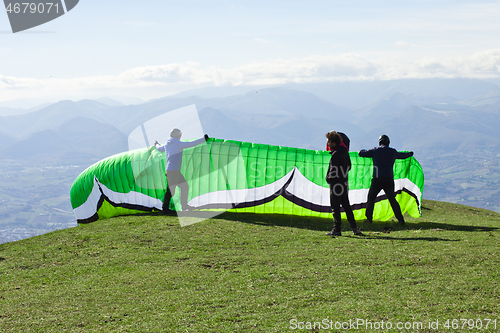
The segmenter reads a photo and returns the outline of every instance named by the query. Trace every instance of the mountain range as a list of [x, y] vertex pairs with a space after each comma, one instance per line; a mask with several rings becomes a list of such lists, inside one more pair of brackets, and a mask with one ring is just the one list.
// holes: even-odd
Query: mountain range
[[[358, 109], [374, 101], [386, 98], [395, 93], [401, 93], [407, 95], [450, 97], [459, 100], [465, 100], [485, 93], [499, 87], [500, 80], [483, 80], [462, 78], [458, 79], [444, 79], [432, 78], [430, 79], [404, 79], [380, 81], [355, 81], [312, 83], [294, 83], [283, 85], [282, 87], [311, 93], [328, 102], [353, 110]], [[181, 97], [198, 96], [202, 98], [220, 98], [246, 94], [247, 91], [269, 88], [265, 86], [224, 86], [222, 87], [207, 87], [186, 91], [173, 96], [177, 98]]]
[[[1, 117], [0, 126], [0, 156], [15, 158], [16, 146], [35, 140], [42, 151], [51, 152], [50, 156], [66, 155], [66, 150], [53, 149], [55, 141], [68, 139], [60, 132], [76, 118], [87, 118], [101, 124], [112, 126], [113, 130], [105, 132], [124, 137], [141, 123], [172, 110], [193, 104], [197, 107], [204, 130], [213, 137], [313, 149], [324, 149], [324, 133], [332, 129], [343, 131], [351, 137], [353, 150], [376, 145], [378, 136], [384, 133], [391, 137], [396, 148], [416, 150], [425, 153], [428, 147], [438, 151], [451, 151], [464, 148], [464, 138], [469, 137], [477, 147], [497, 147], [500, 106], [500, 87], [487, 82], [461, 79], [451, 80], [427, 80], [400, 80], [379, 83], [359, 83], [360, 96], [381, 96], [355, 109], [332, 103], [310, 92], [301, 91], [296, 88], [277, 87], [252, 90], [240, 95], [208, 98], [178, 95], [161, 98], [137, 105], [124, 105], [111, 99], [71, 101], [61, 101], [32, 112]], [[102, 158], [107, 150], [95, 146], [95, 158]], [[338, 83], [319, 85], [321, 91], [327, 87], [342, 86]], [[355, 83], [347, 83], [343, 91], [352, 90]], [[448, 95], [429, 94], [431, 88]], [[116, 145], [116, 153], [124, 149], [123, 145]], [[466, 90], [466, 99], [456, 98]], [[101, 140], [101, 145], [105, 145], [110, 140]], [[61, 156], [57, 156], [54, 160], [66, 160]], [[472, 90], [479, 95], [471, 97]], [[407, 93], [413, 88], [415, 93]]]
[[6, 159], [29, 161], [35, 162], [40, 164], [63, 165], [95, 163], [104, 157], [112, 155], [127, 150], [127, 136], [119, 131], [113, 126], [108, 124], [102, 123], [90, 118], [78, 116], [66, 121], [53, 129], [46, 129], [38, 131], [2, 150], [2, 157]]
[[[332, 129], [346, 133], [351, 139], [351, 151], [377, 146], [380, 134], [388, 134], [392, 145], [399, 150], [412, 150], [428, 175], [429, 192], [435, 196], [427, 199], [463, 200], [481, 206], [481, 201], [491, 201], [492, 207], [500, 207], [500, 199], [494, 191], [487, 198], [479, 195], [466, 197], [464, 192], [486, 188], [500, 179], [500, 172], [494, 166], [500, 156], [500, 87], [494, 83], [471, 79], [428, 79], [424, 80], [400, 80], [376, 82], [355, 82], [312, 84], [296, 84], [279, 87], [237, 87], [205, 88], [152, 100], [141, 104], [127, 105], [111, 99], [71, 101], [61, 101], [27, 112], [0, 116], [0, 159], [59, 165], [90, 165], [102, 158], [127, 150], [127, 136], [135, 128], [148, 120], [172, 110], [194, 104], [197, 108], [203, 129], [210, 137], [313, 149], [325, 149], [325, 133]], [[482, 170], [485, 164], [488, 169], [488, 177], [475, 176], [474, 170]], [[459, 165], [463, 168], [457, 175], [449, 176]], [[171, 130], [166, 123], [165, 131]], [[469, 185], [477, 181], [479, 185]]]

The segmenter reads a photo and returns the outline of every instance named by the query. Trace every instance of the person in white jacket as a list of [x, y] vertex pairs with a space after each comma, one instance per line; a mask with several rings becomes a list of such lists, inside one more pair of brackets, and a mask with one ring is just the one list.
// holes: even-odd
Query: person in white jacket
[[171, 211], [169, 205], [171, 198], [175, 195], [176, 187], [179, 187], [181, 192], [180, 197], [182, 211], [187, 211], [194, 208], [188, 205], [187, 201], [189, 189], [189, 186], [180, 171], [182, 166], [182, 154], [184, 149], [192, 147], [207, 141], [209, 137], [205, 134], [204, 138], [202, 138], [192, 141], [184, 142], [180, 141], [182, 133], [179, 129], [175, 128], [170, 132], [170, 137], [164, 145], [160, 145], [156, 140], [155, 145], [157, 150], [166, 153], [166, 169], [167, 187], [163, 203], [163, 212], [166, 213]]

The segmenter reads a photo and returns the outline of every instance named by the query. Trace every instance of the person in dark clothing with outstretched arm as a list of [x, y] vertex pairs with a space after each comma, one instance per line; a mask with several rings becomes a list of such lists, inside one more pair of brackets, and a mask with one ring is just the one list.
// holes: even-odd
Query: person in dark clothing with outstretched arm
[[375, 201], [378, 194], [381, 190], [384, 190], [394, 213], [400, 224], [404, 224], [405, 222], [399, 204], [396, 200], [394, 190], [395, 186], [393, 169], [394, 163], [396, 159], [405, 159], [413, 156], [413, 152], [398, 152], [396, 149], [389, 147], [390, 141], [389, 137], [386, 134], [379, 137], [379, 146], [369, 150], [362, 150], [358, 153], [360, 157], [372, 157], [374, 167], [372, 180], [368, 195], [367, 205], [365, 213], [366, 217], [366, 223], [372, 223], [373, 213]]
[[328, 147], [331, 149], [331, 157], [328, 170], [326, 176], [326, 180], [329, 185], [330, 191], [330, 203], [334, 219], [334, 227], [332, 231], [325, 234], [331, 236], [341, 236], [341, 216], [340, 205], [343, 207], [354, 235], [362, 235], [362, 234], [357, 227], [354, 217], [352, 209], [349, 202], [348, 193], [349, 189], [348, 184], [348, 173], [351, 167], [351, 162], [347, 148], [343, 145], [341, 145], [342, 141], [340, 134], [334, 131], [331, 131], [326, 134]]

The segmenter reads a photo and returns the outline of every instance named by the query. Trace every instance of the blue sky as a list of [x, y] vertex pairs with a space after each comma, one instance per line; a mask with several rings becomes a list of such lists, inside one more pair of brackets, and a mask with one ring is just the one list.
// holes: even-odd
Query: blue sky
[[164, 96], [196, 87], [230, 84], [236, 85], [279, 84], [289, 82], [316, 82], [354, 80], [379, 80], [426, 77], [473, 77], [477, 78], [500, 77], [500, 1], [408, 1], [293, 1], [113, 1], [81, 0], [74, 9], [60, 18], [22, 33], [12, 34], [6, 12], [0, 9], [0, 101], [19, 98], [49, 97], [54, 100], [88, 98], [116, 95], [134, 96], [146, 99]]

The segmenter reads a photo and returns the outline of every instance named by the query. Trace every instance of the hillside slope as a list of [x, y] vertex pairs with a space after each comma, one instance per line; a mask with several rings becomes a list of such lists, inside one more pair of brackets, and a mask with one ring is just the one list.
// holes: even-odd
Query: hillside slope
[[94, 163], [104, 158], [127, 150], [128, 146], [127, 137], [113, 126], [99, 122], [90, 118], [80, 117], [76, 117], [69, 120], [52, 130], [46, 130], [33, 134], [24, 140], [20, 140], [14, 144], [4, 149], [0, 149], [0, 158], [28, 161], [39, 164], [48, 163], [55, 165], [87, 164]]
[[343, 237], [331, 238], [323, 234], [331, 228], [331, 220], [275, 215], [243, 214], [227, 214], [187, 227], [180, 227], [175, 216], [150, 215], [118, 217], [15, 242], [0, 245], [0, 330], [12, 332], [111, 331], [136, 332], [289, 332], [295, 324], [326, 320], [335, 323], [364, 318], [371, 321], [422, 323], [422, 328], [413, 331], [429, 332], [429, 320], [439, 320], [440, 331], [448, 331], [443, 326], [447, 320], [466, 318], [481, 319], [484, 327], [487, 320], [495, 320], [496, 329], [500, 329], [500, 214], [485, 210], [435, 201], [424, 201], [423, 218], [409, 219], [406, 226], [378, 223], [363, 225], [365, 237], [353, 237], [345, 222]]

